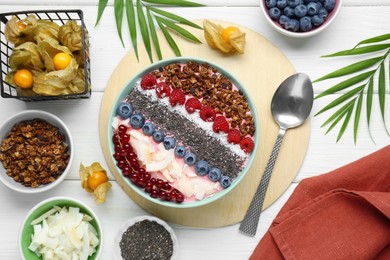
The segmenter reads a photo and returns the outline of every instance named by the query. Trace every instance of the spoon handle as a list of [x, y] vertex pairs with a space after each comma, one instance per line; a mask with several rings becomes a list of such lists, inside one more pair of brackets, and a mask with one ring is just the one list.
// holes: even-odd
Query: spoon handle
[[269, 183], [270, 179], [279, 151], [286, 129], [280, 128], [278, 135], [264, 173], [262, 177], [259, 185], [249, 207], [243, 220], [240, 225], [239, 230], [243, 233], [250, 236], [255, 236], [265, 196]]

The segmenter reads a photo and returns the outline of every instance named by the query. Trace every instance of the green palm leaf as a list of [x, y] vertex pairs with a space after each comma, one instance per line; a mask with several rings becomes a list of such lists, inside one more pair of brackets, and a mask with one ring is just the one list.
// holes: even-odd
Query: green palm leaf
[[375, 43], [383, 41], [390, 40], [390, 34], [383, 34], [385, 35], [381, 35], [364, 40], [358, 43], [354, 48], [356, 48], [358, 46], [365, 44]]
[[119, 37], [123, 46], [124, 46], [123, 40], [122, 37], [122, 27], [123, 11], [124, 7], [123, 0], [114, 0], [114, 9], [116, 20], [116, 24]]
[[128, 25], [131, 38], [131, 40], [136, 56], [137, 60], [139, 61], [138, 51], [137, 44], [137, 32], [135, 14], [134, 7], [132, 3], [132, 0], [126, 0], [126, 10]]
[[185, 38], [196, 43], [201, 43], [201, 41], [186, 29], [182, 28], [171, 21], [161, 17], [156, 16], [156, 20], [157, 19], [165, 25], [174, 31], [181, 35]]
[[322, 57], [332, 57], [343, 56], [354, 55], [365, 54], [380, 51], [390, 48], [390, 44], [379, 44], [377, 45], [372, 45], [356, 48], [351, 49], [342, 51], [327, 55], [321, 56]]
[[352, 64], [335, 71], [324, 76], [314, 81], [313, 82], [313, 83], [321, 81], [328, 79], [339, 77], [354, 73], [368, 68], [371, 67], [376, 64], [382, 60], [383, 60], [383, 56], [378, 56], [380, 57], [376, 57], [361, 61]]
[[198, 29], [203, 29], [203, 28], [196, 24], [186, 19], [169, 12], [162, 10], [149, 6], [148, 5], [147, 9], [162, 16], [164, 16], [168, 18], [176, 21], [182, 24], [185, 24]]
[[157, 55], [159, 60], [163, 59], [162, 58], [162, 55], [161, 50], [159, 45], [159, 41], [157, 35], [155, 26], [153, 20], [152, 16], [149, 10], [147, 8], [147, 15], [150, 32], [151, 36], [154, 46]]
[[390, 135], [386, 125], [385, 118], [385, 97], [386, 93], [385, 76], [385, 67], [383, 63], [382, 63], [380, 67], [379, 75], [378, 88], [379, 101], [382, 119], [386, 130], [387, 134]]
[[137, 0], [136, 7], [137, 5], [137, 10], [138, 20], [143, 41], [146, 51], [147, 51], [150, 62], [153, 63], [153, 58], [152, 53], [151, 44], [149, 36], [149, 32], [148, 27], [146, 20], [140, 0]]
[[[385, 34], [360, 41], [354, 48], [323, 56], [322, 57], [350, 56], [349, 55], [357, 56], [361, 54], [373, 55], [379, 51], [384, 51], [384, 55], [371, 57], [358, 61], [327, 74], [312, 82], [316, 82], [339, 78], [340, 82], [331, 86], [320, 94], [316, 96], [316, 99], [332, 94], [342, 90], [346, 92], [332, 101], [320, 110], [315, 116], [332, 110], [340, 106], [322, 125], [322, 127], [331, 123], [330, 127], [327, 129], [326, 134], [334, 128], [338, 123], [342, 122], [336, 141], [338, 142], [342, 137], [353, 114], [354, 114], [353, 133], [354, 142], [356, 145], [361, 114], [364, 110], [366, 117], [370, 138], [375, 143], [371, 133], [370, 126], [372, 114], [373, 98], [376, 87], [377, 89], [379, 106], [381, 111], [380, 115], [382, 119], [386, 132], [390, 137], [390, 133], [387, 127], [385, 118], [386, 106], [386, 91], [390, 86], [390, 34]], [[366, 109], [362, 110], [364, 95], [366, 95]], [[385, 62], [388, 59], [389, 67], [387, 76]], [[356, 87], [357, 83], [360, 86]]]
[[[122, 21], [124, 9], [126, 11], [128, 28], [130, 33], [131, 43], [134, 49], [137, 60], [139, 61], [139, 57], [137, 39], [137, 28], [141, 33], [142, 39], [150, 61], [153, 62], [152, 46], [151, 41], [156, 52], [158, 59], [162, 60], [162, 55], [157, 34], [155, 25], [153, 21], [158, 15], [162, 18], [158, 24], [173, 51], [177, 56], [181, 56], [179, 48], [169, 33], [168, 28], [184, 38], [196, 43], [202, 43], [194, 35], [185, 29], [175, 24], [178, 23], [187, 25], [197, 29], [202, 29], [202, 27], [184, 18], [172, 13], [151, 6], [151, 4], [166, 6], [195, 7], [205, 6], [202, 4], [184, 0], [136, 0], [135, 7], [133, 4], [133, 0], [114, 0], [114, 8], [117, 31], [121, 42], [124, 47], [124, 43], [122, 37]], [[108, 0], [99, 0], [97, 18], [95, 26], [98, 24], [107, 5]], [[143, 8], [143, 7], [146, 7], [146, 15]], [[137, 15], [139, 19], [135, 19]]]
[[343, 135], [346, 129], [346, 127], [347, 127], [353, 111], [353, 106], [351, 106], [348, 110], [343, 123], [339, 131], [339, 133], [337, 137], [336, 142], [338, 142]]
[[358, 129], [359, 125], [361, 112], [363, 97], [363, 91], [361, 91], [359, 96], [355, 112], [354, 125], [354, 142], [356, 145]]
[[107, 5], [108, 0], [99, 0], [98, 8], [98, 12], [97, 19], [95, 25], [96, 26], [97, 26]]
[[[354, 100], [352, 100], [346, 104], [335, 112], [332, 116], [327, 119], [321, 126], [322, 127], [326, 126], [328, 124], [333, 121], [341, 115], [345, 114], [346, 110], [356, 101]], [[327, 133], [329, 131], [328, 129]]]
[[317, 112], [315, 116], [320, 114], [340, 104], [354, 96], [358, 93], [363, 91], [362, 90], [364, 89], [365, 85], [364, 85], [357, 87], [350, 91], [342, 95], [341, 96], [330, 103], [318, 112]]
[[189, 7], [196, 7], [205, 6], [203, 5], [198, 3], [182, 0], [143, 0], [143, 2], [145, 2], [154, 4], [167, 5], [172, 6]]
[[165, 38], [176, 56], [181, 56], [181, 53], [177, 45], [162, 22], [156, 17], [156, 20], [161, 30], [162, 31]]
[[374, 86], [373, 82], [373, 78], [371, 78], [368, 85], [367, 94], [366, 103], [366, 107], [367, 123], [370, 136], [373, 141], [373, 139], [371, 135], [370, 127], [371, 115], [372, 108], [373, 92], [373, 86]]
[[317, 99], [324, 96], [335, 93], [335, 92], [340, 91], [361, 82], [366, 79], [372, 76], [375, 72], [375, 70], [371, 70], [366, 72], [365, 72], [353, 77], [343, 81], [324, 91], [315, 97], [315, 99]]

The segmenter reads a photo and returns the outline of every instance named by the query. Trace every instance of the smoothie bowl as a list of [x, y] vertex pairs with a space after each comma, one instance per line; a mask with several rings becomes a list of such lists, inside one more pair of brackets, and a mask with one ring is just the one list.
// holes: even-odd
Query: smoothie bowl
[[255, 156], [259, 140], [258, 119], [253, 102], [244, 87], [234, 76], [218, 65], [200, 59], [179, 57], [154, 63], [139, 73], [125, 85], [116, 98], [110, 113], [108, 136], [109, 149], [121, 178], [136, 192], [146, 199], [158, 204], [170, 207], [185, 208], [201, 206], [217, 200], [233, 189], [244, 178], [250, 167]]

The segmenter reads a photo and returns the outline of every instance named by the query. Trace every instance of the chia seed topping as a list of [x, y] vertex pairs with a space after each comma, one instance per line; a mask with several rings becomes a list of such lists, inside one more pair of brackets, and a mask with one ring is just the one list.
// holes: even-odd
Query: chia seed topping
[[173, 254], [173, 242], [170, 233], [161, 225], [155, 221], [147, 220], [136, 222], [136, 223], [128, 228], [123, 234], [120, 243], [121, 255], [124, 260], [170, 260]]
[[168, 134], [173, 136], [185, 146], [190, 148], [191, 151], [197, 155], [199, 160], [206, 160], [212, 166], [218, 167], [222, 170], [223, 174], [233, 179], [239, 175], [243, 168], [243, 164], [246, 159], [245, 154], [239, 154], [243, 151], [239, 149], [235, 150], [230, 148], [226, 142], [225, 146], [217, 136], [211, 131], [206, 130], [177, 111], [169, 106], [168, 103], [166, 105], [158, 99], [154, 99], [144, 91], [140, 91], [137, 85], [129, 94], [126, 99], [133, 105], [136, 111], [142, 113], [146, 119], [151, 121], [157, 125], [162, 130]]

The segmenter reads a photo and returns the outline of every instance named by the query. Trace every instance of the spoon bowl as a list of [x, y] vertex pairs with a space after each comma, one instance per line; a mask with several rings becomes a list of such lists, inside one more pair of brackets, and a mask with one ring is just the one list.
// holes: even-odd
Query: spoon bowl
[[296, 127], [302, 125], [310, 114], [314, 100], [312, 83], [309, 77], [305, 74], [301, 73], [297, 73], [289, 77], [283, 81], [274, 94], [271, 104], [271, 111], [274, 118], [280, 128], [274, 147], [259, 185], [244, 218], [240, 225], [239, 230], [243, 233], [250, 236], [254, 236], [256, 233], [259, 220], [266, 193], [271, 176], [284, 135], [287, 129]]
[[297, 127], [305, 121], [309, 115], [313, 104], [313, 91], [312, 84], [309, 77], [305, 74], [301, 73], [297, 73], [289, 77], [284, 81], [283, 81], [274, 94], [271, 104], [271, 111], [275, 120], [281, 128], [285, 129]]

